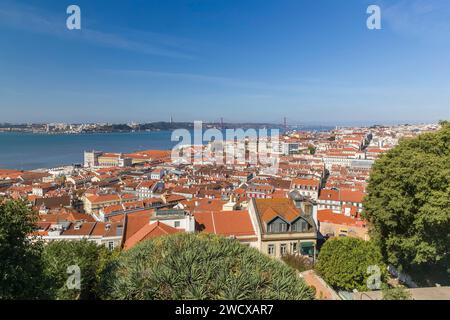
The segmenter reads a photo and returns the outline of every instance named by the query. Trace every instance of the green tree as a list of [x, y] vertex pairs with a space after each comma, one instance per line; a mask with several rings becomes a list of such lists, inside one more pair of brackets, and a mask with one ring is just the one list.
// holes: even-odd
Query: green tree
[[382, 261], [382, 256], [377, 246], [372, 241], [364, 241], [360, 239], [344, 237], [346, 238], [336, 238], [328, 240], [321, 248], [316, 266], [317, 271], [329, 285], [339, 289], [351, 291], [354, 289], [361, 291], [369, 290], [367, 284], [368, 278], [374, 273], [368, 268], [371, 266], [378, 266], [381, 274], [381, 282], [386, 278], [386, 267]]
[[27, 206], [25, 202], [21, 201], [16, 201], [8, 200], [6, 201], [0, 201], [0, 299], [38, 299], [47, 297], [47, 287], [48, 283], [43, 273], [44, 268], [41, 260], [42, 244], [35, 239], [29, 237], [35, 229], [36, 215]]
[[367, 190], [368, 194], [364, 202], [364, 216], [370, 222], [372, 238], [376, 240], [380, 247], [385, 260], [401, 270], [410, 271], [418, 267], [424, 270], [429, 269], [429, 265], [440, 265], [444, 268], [448, 268], [449, 264], [450, 232], [450, 123], [442, 122], [442, 128], [436, 132], [422, 134], [415, 138], [402, 140], [399, 145], [380, 157], [374, 164]]
[[[46, 268], [46, 273], [52, 280], [52, 287], [50, 291], [52, 298], [61, 300], [66, 299], [72, 300], [79, 299], [101, 299], [109, 295], [109, 286], [108, 282], [111, 278], [114, 271], [115, 263], [118, 253], [109, 251], [105, 246], [100, 246], [93, 242], [85, 240], [80, 241], [54, 241], [45, 246], [43, 258]], [[67, 287], [67, 281], [70, 276], [74, 275], [72, 271], [67, 269], [72, 266], [78, 266], [80, 273], [80, 289]]]
[[121, 255], [112, 298], [121, 299], [274, 299], [313, 299], [313, 292], [296, 273], [295, 271], [281, 262], [270, 258], [253, 249], [242, 245], [238, 241], [212, 235], [200, 234], [187, 234], [183, 233], [158, 238], [146, 241], [125, 252]]

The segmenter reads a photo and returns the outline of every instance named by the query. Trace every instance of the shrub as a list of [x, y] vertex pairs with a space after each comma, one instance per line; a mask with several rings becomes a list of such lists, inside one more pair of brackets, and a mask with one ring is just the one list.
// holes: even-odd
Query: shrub
[[[52, 242], [45, 246], [43, 256], [43, 260], [46, 267], [46, 273], [48, 277], [52, 279], [52, 287], [50, 291], [51, 297], [55, 299], [67, 299], [71, 300], [78, 299], [98, 299], [105, 298], [110, 294], [108, 282], [114, 271], [115, 258], [117, 254], [109, 251], [105, 246], [98, 246], [96, 243], [86, 240], [80, 241], [58, 241]], [[80, 289], [68, 288], [67, 281], [71, 273], [68, 273], [68, 267], [75, 266], [79, 267], [80, 273]]]
[[281, 262], [270, 258], [253, 249], [243, 245], [234, 240], [207, 234], [187, 234], [183, 233], [167, 236], [145, 241], [123, 253], [120, 259], [113, 292], [113, 298], [118, 299], [270, 299], [313, 299], [313, 292], [293, 270]]
[[344, 238], [336, 238], [328, 240], [322, 247], [318, 257], [318, 261], [315, 268], [328, 284], [338, 289], [351, 291], [355, 289], [362, 291], [368, 290], [367, 283], [368, 279], [374, 273], [368, 268], [371, 266], [379, 266], [382, 281], [387, 275], [386, 267], [382, 261], [382, 257], [378, 247], [374, 243], [355, 238], [346, 237]]

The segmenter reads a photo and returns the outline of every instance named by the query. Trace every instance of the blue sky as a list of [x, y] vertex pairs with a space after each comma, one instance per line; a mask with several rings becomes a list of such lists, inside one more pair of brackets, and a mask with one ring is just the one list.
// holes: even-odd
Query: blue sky
[[[131, 122], [167, 120], [172, 115], [175, 121], [218, 121], [222, 116], [225, 121], [281, 122], [285, 115], [290, 123], [356, 124], [435, 121], [450, 118], [450, 1], [446, 0], [303, 0], [218, 0], [164, 1], [136, 0], [124, 1], [98, 0], [18, 1], [0, 0], [0, 122]], [[70, 31], [66, 27], [66, 7], [75, 3], [81, 7], [82, 29]], [[382, 30], [368, 30], [366, 26], [367, 8], [371, 4], [380, 5], [382, 12]]]

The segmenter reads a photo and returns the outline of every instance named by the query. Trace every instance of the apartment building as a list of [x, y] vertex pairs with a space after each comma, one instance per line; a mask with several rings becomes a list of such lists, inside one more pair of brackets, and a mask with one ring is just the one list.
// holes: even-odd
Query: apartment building
[[252, 199], [248, 208], [253, 226], [256, 232], [257, 241], [256, 246], [260, 251], [271, 256], [279, 258], [286, 254], [298, 254], [308, 256], [314, 259], [316, 254], [317, 232], [317, 222], [315, 216], [318, 207], [312, 202], [305, 199], [279, 198], [277, 199]]

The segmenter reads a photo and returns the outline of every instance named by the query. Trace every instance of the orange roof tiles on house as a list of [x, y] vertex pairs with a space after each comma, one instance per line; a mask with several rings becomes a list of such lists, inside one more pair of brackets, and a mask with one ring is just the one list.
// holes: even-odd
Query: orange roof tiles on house
[[165, 202], [167, 203], [171, 203], [178, 202], [182, 201], [186, 199], [184, 196], [174, 194], [170, 194], [168, 195], [162, 196]]
[[109, 216], [107, 219], [108, 222], [123, 222], [125, 218], [125, 214], [115, 214], [117, 215]]
[[107, 207], [101, 209], [104, 214], [109, 214], [115, 212], [123, 211], [124, 209], [123, 205], [121, 204], [118, 204], [116, 205], [107, 206]]
[[330, 209], [326, 209], [322, 210], [318, 210], [318, 218], [319, 222], [323, 222], [341, 225], [343, 225], [361, 227], [365, 227], [365, 223], [366, 222], [349, 217], [348, 217], [342, 214], [335, 213]]
[[73, 222], [78, 221], [95, 222], [94, 218], [90, 215], [76, 212], [65, 212], [67, 213], [49, 214], [45, 214], [39, 215], [39, 221], [42, 222], [48, 222], [55, 223], [61, 221], [69, 221]]
[[137, 209], [141, 208], [144, 209], [145, 205], [144, 206], [144, 201], [133, 201], [131, 202], [127, 202], [120, 204], [108, 206], [102, 209], [103, 213], [106, 214], [111, 214], [109, 213], [124, 211], [133, 209]]
[[154, 212], [154, 210], [152, 209], [148, 209], [127, 214], [126, 217], [125, 227], [124, 234], [124, 239], [125, 241], [144, 226], [144, 225], [148, 224]]
[[30, 202], [34, 202], [35, 200], [39, 198], [39, 196], [33, 194], [29, 194], [28, 196], [27, 194], [27, 198]]
[[131, 194], [124, 193], [126, 194], [123, 194], [119, 197], [123, 200], [132, 200], [137, 199], [139, 198], [135, 195]]
[[0, 169], [0, 180], [9, 179], [16, 179], [23, 175], [26, 172], [22, 171], [15, 170], [9, 169]]
[[194, 216], [198, 230], [203, 232], [212, 233], [225, 236], [234, 236], [238, 237], [247, 236], [255, 236], [255, 232], [248, 211], [246, 210], [240, 210], [238, 211], [211, 211], [195, 212]]
[[137, 187], [138, 188], [143, 188], [148, 189], [152, 188], [157, 181], [153, 180], [145, 180], [141, 182], [140, 182]]
[[275, 190], [273, 194], [272, 193], [272, 198], [287, 198], [289, 193], [289, 191], [281, 190], [277, 190], [279, 189]]
[[321, 200], [340, 201], [339, 192], [339, 191], [332, 189], [322, 189], [319, 198]]
[[138, 243], [145, 240], [162, 236], [181, 232], [184, 230], [174, 228], [159, 221], [153, 223], [149, 223], [145, 225], [125, 241], [124, 245], [124, 249], [129, 249], [134, 246]]
[[359, 190], [343, 189], [338, 190], [330, 189], [323, 189], [319, 197], [320, 200], [327, 200], [338, 201], [358, 203], [362, 203], [363, 200], [365, 196], [365, 193]]
[[187, 210], [194, 212], [211, 211], [221, 211], [226, 201], [218, 199], [207, 199], [203, 198], [199, 199], [200, 198], [194, 198], [194, 199], [182, 201], [181, 204], [183, 204]]
[[125, 156], [130, 158], [141, 159], [147, 159], [151, 160], [155, 159], [159, 159], [163, 158], [168, 157], [172, 154], [170, 150], [143, 150], [145, 151], [140, 151], [132, 153], [126, 154]]
[[124, 229], [120, 230], [119, 229], [119, 228], [123, 228], [124, 225], [122, 221], [118, 221], [120, 222], [97, 222], [92, 230], [90, 235], [93, 236], [100, 236], [104, 237], [121, 236]]
[[96, 222], [83, 222], [85, 223], [81, 223], [77, 224], [73, 223], [69, 226], [69, 228], [63, 232], [63, 235], [68, 236], [87, 236], [91, 234], [95, 226]]
[[199, 188], [195, 187], [191, 187], [175, 186], [172, 190], [173, 193], [177, 193], [188, 194], [195, 195], [199, 190]]
[[254, 199], [257, 210], [259, 213], [261, 220], [267, 223], [277, 216], [279, 216], [287, 221], [292, 221], [300, 215], [300, 213], [293, 203], [291, 199], [287, 198], [284, 199], [280, 198], [274, 199]]
[[163, 200], [160, 198], [146, 198], [142, 200], [144, 204], [144, 207], [156, 205], [161, 204], [161, 205], [163, 204]]
[[318, 189], [320, 185], [320, 181], [315, 179], [308, 179], [298, 178], [294, 178], [292, 181], [292, 185], [293, 187], [298, 186], [305, 186], [314, 187]]
[[99, 203], [116, 201], [120, 201], [120, 196], [116, 194], [108, 194], [104, 195], [89, 195], [85, 197], [92, 203]]
[[341, 189], [340, 196], [341, 196], [341, 200], [347, 202], [362, 203], [365, 196], [365, 193], [364, 193], [360, 191], [344, 189]]
[[8, 191], [13, 192], [21, 193], [24, 194], [31, 193], [33, 188], [32, 186], [27, 185], [25, 186], [12, 186], [8, 188]]

